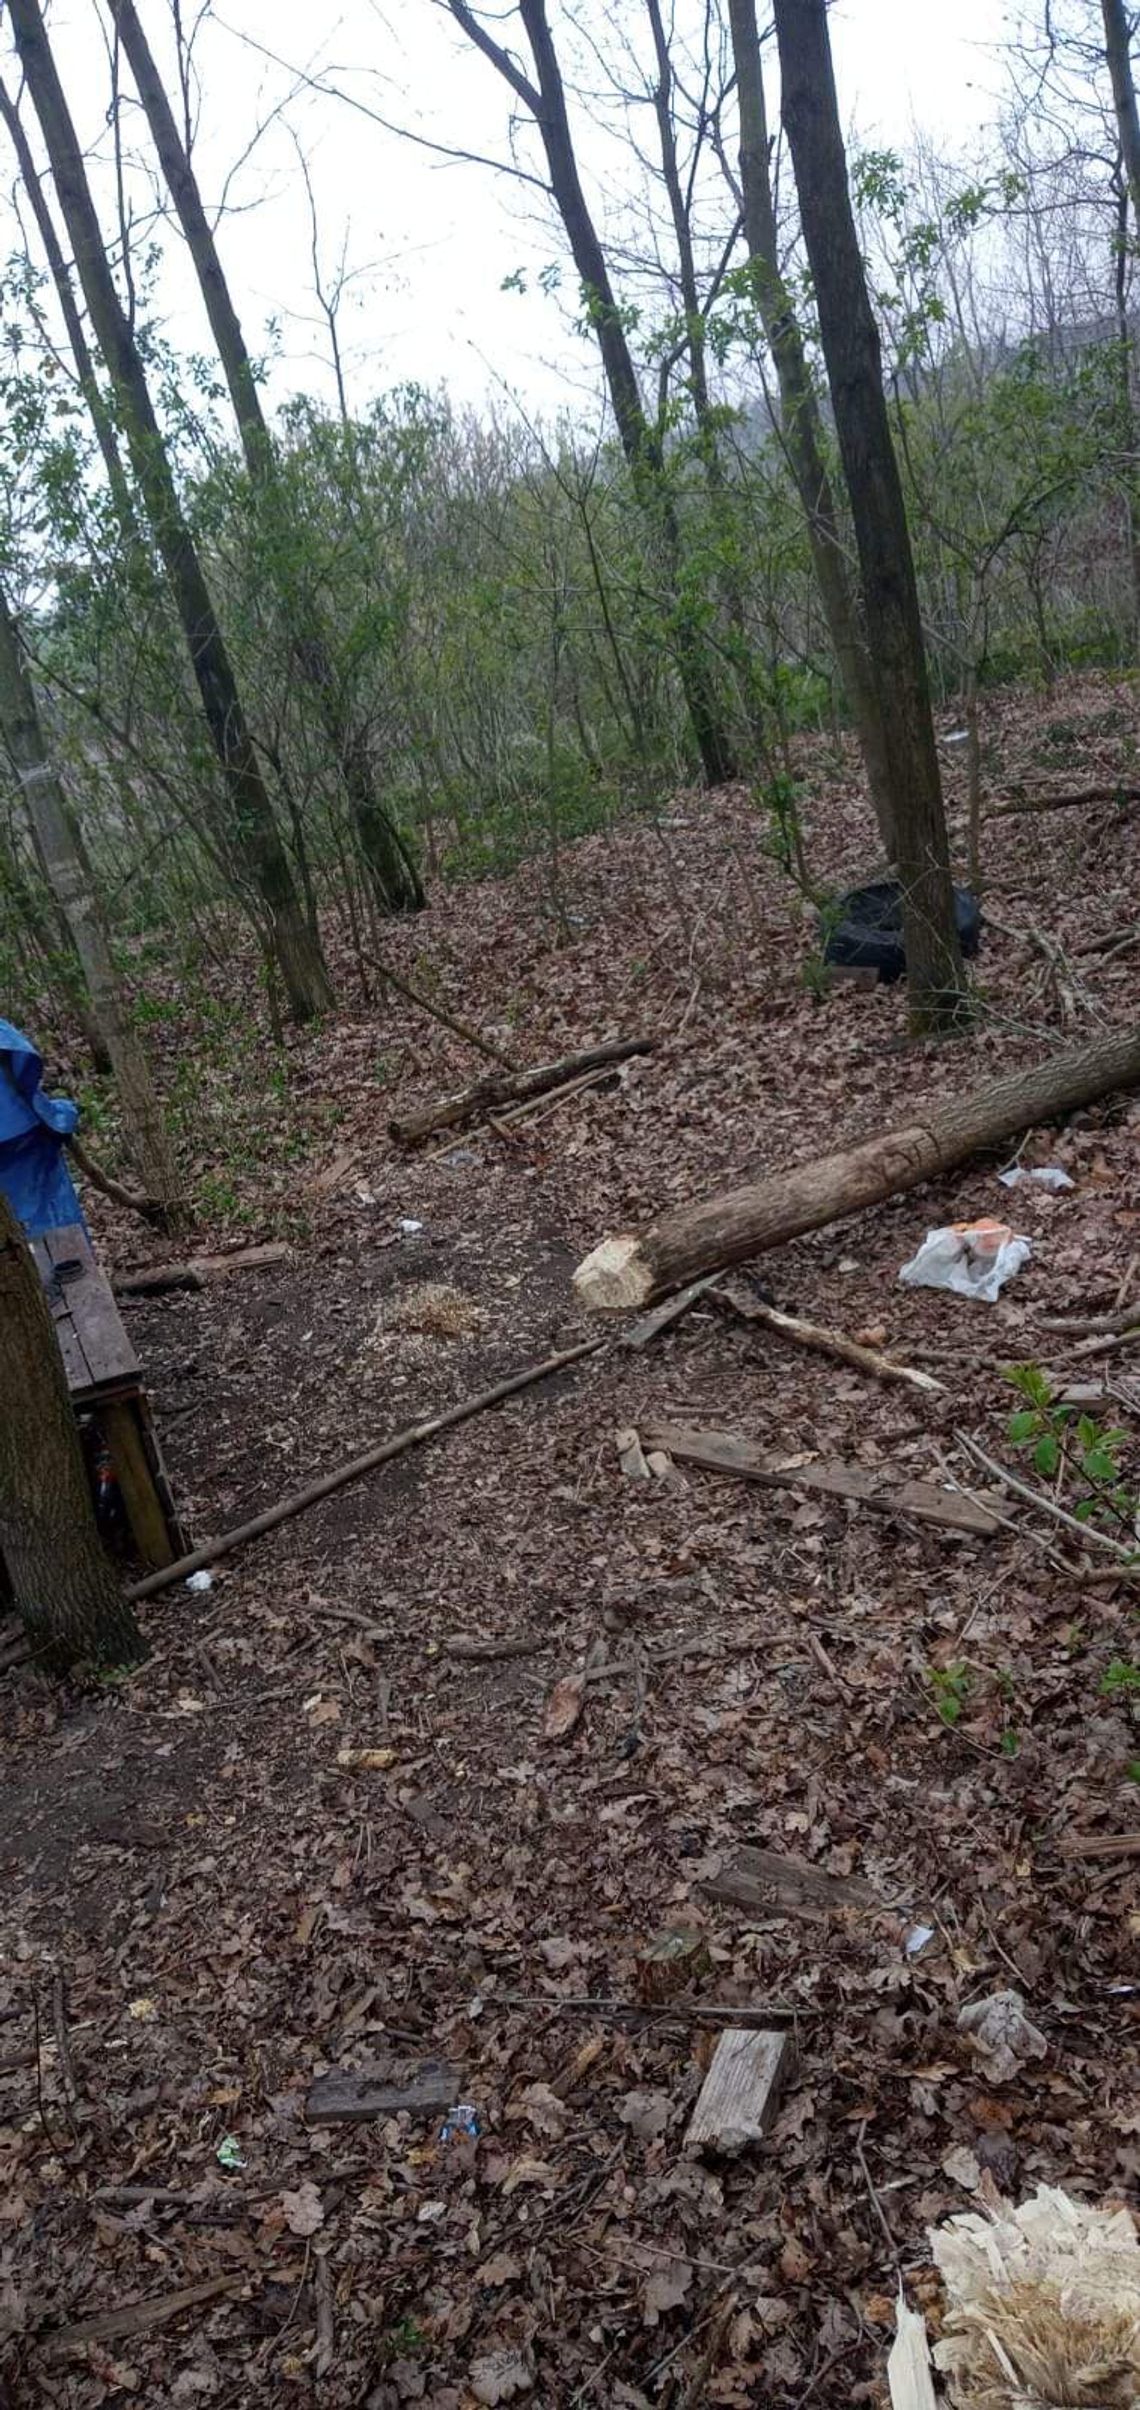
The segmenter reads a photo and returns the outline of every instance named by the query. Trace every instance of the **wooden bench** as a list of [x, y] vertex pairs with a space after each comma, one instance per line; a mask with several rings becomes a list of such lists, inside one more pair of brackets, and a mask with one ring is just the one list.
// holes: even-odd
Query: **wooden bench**
[[119, 1486], [133, 1540], [140, 1556], [155, 1568], [167, 1566], [183, 1553], [185, 1544], [151, 1418], [140, 1365], [117, 1308], [109, 1281], [99, 1268], [84, 1228], [76, 1225], [53, 1229], [31, 1242], [47, 1295], [75, 1412], [93, 1418], [103, 1436]]

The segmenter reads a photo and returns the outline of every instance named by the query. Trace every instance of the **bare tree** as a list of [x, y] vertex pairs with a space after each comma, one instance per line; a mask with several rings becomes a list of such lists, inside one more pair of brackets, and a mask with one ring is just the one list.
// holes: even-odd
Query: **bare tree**
[[770, 163], [770, 144], [755, 0], [728, 0], [740, 127], [740, 187], [752, 288], [759, 317], [775, 368], [780, 400], [782, 442], [805, 516], [815, 576], [839, 675], [854, 719], [879, 831], [888, 857], [893, 858], [894, 836], [885, 739], [870, 658], [848, 569], [836, 504], [827, 468], [820, 413], [792, 299], [780, 267]]
[[11, 0], [10, 19], [22, 66], [41, 129], [87, 309], [112, 382], [132, 466], [165, 569], [199, 691], [204, 715], [229, 793], [231, 838], [266, 918], [272, 946], [294, 1017], [303, 1020], [330, 1004], [331, 992], [316, 933], [306, 920], [257, 759], [226, 645], [199, 557], [179, 500], [136, 340], [111, 273], [78, 142], [37, 0]]
[[4, 1195], [0, 1191], [0, 1552], [27, 1635], [55, 1667], [129, 1665], [147, 1653], [133, 1611], [120, 1591], [97, 1532], [77, 1430], [52, 1319], [34, 1258]]
[[1135, 25], [1122, 0], [1101, 0], [1105, 38], [1105, 52], [1110, 75], [1121, 152], [1132, 208], [1135, 239], [1140, 243], [1140, 114], [1132, 65], [1131, 44]]
[[543, 145], [553, 195], [581, 283], [585, 305], [598, 341], [618, 434], [638, 500], [655, 531], [667, 593], [670, 634], [693, 735], [707, 781], [718, 785], [733, 774], [734, 764], [712, 662], [685, 575], [682, 536], [661, 437], [646, 415], [624, 318], [579, 173], [562, 74], [544, 0], [520, 0], [519, 12], [530, 48], [535, 80], [525, 73], [509, 50], [492, 36], [466, 0], [446, 0], [452, 14], [472, 43], [485, 55], [534, 120]]
[[965, 982], [955, 920], [947, 837], [917, 587], [903, 495], [882, 384], [881, 351], [851, 204], [824, 0], [775, 0], [783, 115], [794, 166], [804, 237], [815, 288], [823, 347], [859, 554], [867, 635], [877, 686], [902, 899], [910, 1013], [915, 1031], [935, 1031], [959, 1025], [965, 1004]]
[[336, 673], [314, 598], [305, 592], [288, 526], [274, 441], [263, 411], [256, 376], [198, 186], [188, 146], [179, 129], [160, 74], [132, 0], [111, 0], [112, 17], [127, 57], [160, 164], [188, 248], [230, 394], [246, 466], [271, 536], [273, 573], [280, 589], [296, 670], [316, 702], [336, 773], [345, 788], [353, 824], [379, 909], [389, 913], [416, 912], [426, 900], [410, 851], [381, 801], [365, 731], [355, 722]]

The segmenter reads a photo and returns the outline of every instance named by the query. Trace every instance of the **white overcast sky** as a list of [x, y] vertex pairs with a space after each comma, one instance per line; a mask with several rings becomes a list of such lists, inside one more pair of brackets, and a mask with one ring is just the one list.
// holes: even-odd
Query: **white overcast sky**
[[[318, 207], [323, 268], [331, 276], [343, 251], [351, 273], [341, 330], [353, 406], [400, 381], [446, 384], [457, 401], [495, 411], [509, 407], [508, 397], [545, 416], [593, 402], [598, 380], [592, 346], [573, 335], [566, 302], [533, 289], [534, 272], [562, 251], [538, 197], [480, 167], [441, 163], [332, 97], [305, 88], [291, 96], [291, 70], [326, 76], [384, 115], [434, 140], [500, 155], [506, 134], [508, 99], [491, 66], [471, 50], [437, 0], [348, 0], [328, 8], [308, 0], [216, 0], [194, 50], [202, 92], [195, 161], [207, 203], [214, 206], [258, 126], [285, 102], [229, 184], [230, 212], [219, 231], [223, 258], [249, 341], [259, 349], [272, 320], [281, 328], [269, 394], [276, 403], [300, 387], [331, 395], [327, 340], [312, 292], [309, 210], [293, 137], [305, 148]], [[1008, 12], [1000, 0], [837, 0], [830, 22], [843, 115], [862, 142], [905, 149], [916, 125], [948, 152], [974, 152], [1001, 86], [1000, 44]], [[95, 0], [52, 0], [49, 16], [59, 64], [85, 142], [98, 144], [110, 87]], [[171, 332], [178, 344], [208, 348], [193, 289], [173, 247], [161, 290]], [[169, 0], [137, 0], [152, 46], [168, 61]], [[602, 149], [580, 119], [584, 156], [603, 179], [621, 175], [614, 143]], [[531, 273], [527, 296], [502, 292], [503, 277], [520, 268]], [[639, 0], [611, 0], [619, 22], [639, 13]], [[96, 173], [99, 199], [109, 214], [113, 191], [105, 171]]]

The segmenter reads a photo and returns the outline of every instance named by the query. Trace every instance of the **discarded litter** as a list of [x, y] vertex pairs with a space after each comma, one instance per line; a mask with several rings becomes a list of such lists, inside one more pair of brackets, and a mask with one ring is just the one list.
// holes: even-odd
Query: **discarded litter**
[[1029, 1238], [1015, 1234], [1009, 1226], [986, 1216], [978, 1220], [929, 1231], [913, 1260], [902, 1268], [898, 1279], [906, 1285], [930, 1287], [993, 1303], [1004, 1285], [1033, 1254]]
[[440, 2130], [440, 2139], [444, 2144], [457, 2139], [478, 2139], [480, 2129], [475, 2105], [465, 2102], [459, 2102], [448, 2111], [446, 2119]]
[[213, 1586], [213, 1576], [208, 1570], [202, 1569], [188, 1577], [185, 1585], [188, 1590], [195, 1593], [204, 1593], [210, 1591]]
[[229, 2170], [239, 2170], [244, 2168], [247, 2163], [242, 2153], [239, 2138], [231, 2134], [226, 2134], [217, 2146], [215, 2155], [220, 2165]]
[[1009, 1189], [1024, 1184], [1030, 1184], [1055, 1192], [1075, 1188], [1075, 1183], [1067, 1172], [1055, 1165], [1028, 1167], [1013, 1165], [997, 1174], [998, 1182]]
[[424, 1221], [406, 1216], [399, 1219], [397, 1227], [402, 1236], [409, 1236], [421, 1234], [425, 1227]]
[[935, 1928], [922, 1924], [917, 1924], [906, 1933], [904, 1945], [906, 1957], [913, 1958], [919, 1956], [935, 1936]]

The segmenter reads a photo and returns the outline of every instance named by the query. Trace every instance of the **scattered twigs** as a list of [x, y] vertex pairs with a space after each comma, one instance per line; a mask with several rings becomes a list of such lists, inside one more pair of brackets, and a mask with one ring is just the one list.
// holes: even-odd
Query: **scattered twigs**
[[601, 1066], [570, 1079], [539, 1097], [509, 1107], [497, 1118], [504, 1128], [513, 1131], [523, 1126], [534, 1127], [576, 1094], [605, 1083], [616, 1082], [616, 1070], [611, 1066]]
[[355, 1480], [594, 1353], [609, 1342], [595, 1338], [556, 1353], [435, 1416], [411, 1426], [335, 1468], [272, 1507], [131, 1586], [126, 1595], [133, 1600], [156, 1594], [274, 1529]]
[[416, 1008], [458, 1037], [487, 1059], [499, 1063], [509, 1070], [512, 1066], [511, 1056], [437, 1001], [426, 996], [387, 964], [374, 957], [370, 957], [370, 964], [382, 980]]
[[1084, 1544], [1093, 1544], [1109, 1552], [1119, 1561], [1129, 1563], [1136, 1560], [1138, 1551], [1117, 1541], [1088, 1522], [1082, 1522], [1046, 1494], [1025, 1483], [990, 1456], [968, 1435], [959, 1430], [955, 1432], [955, 1439], [966, 1454], [1005, 1489], [1060, 1523], [1077, 1535]]
[[903, 1364], [830, 1328], [819, 1326], [786, 1313], [750, 1294], [744, 1294], [735, 1286], [721, 1285], [713, 1291], [714, 1301], [729, 1308], [736, 1316], [750, 1323], [762, 1324], [797, 1344], [851, 1366], [883, 1382], [901, 1382], [932, 1396], [945, 1394], [943, 1385], [932, 1375]]
[[550, 1649], [554, 1644], [550, 1638], [499, 1638], [457, 1634], [443, 1642], [443, 1653], [450, 1658], [477, 1663], [527, 1657]]
[[488, 2010], [500, 2006], [539, 2008], [557, 2014], [607, 2015], [620, 2020], [687, 2020], [762, 2030], [770, 2025], [828, 2013], [814, 2006], [767, 2001], [756, 2008], [739, 2004], [676, 1999], [659, 2005], [599, 1996], [497, 1993], [487, 1995], [485, 2006]]
[[611, 1040], [578, 1053], [519, 1072], [509, 1065], [467, 1088], [388, 1122], [389, 1135], [400, 1144], [410, 1144], [439, 1130], [454, 1128], [475, 1119], [484, 1118], [506, 1106], [517, 1106], [566, 1088], [583, 1075], [609, 1070], [627, 1060], [652, 1051], [654, 1040], [645, 1038]]

